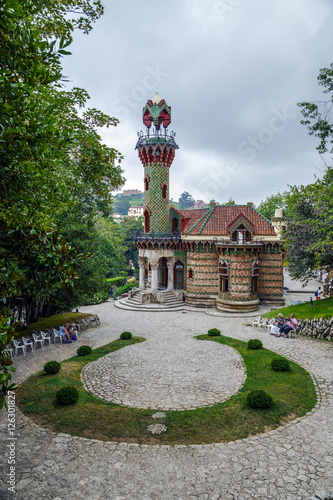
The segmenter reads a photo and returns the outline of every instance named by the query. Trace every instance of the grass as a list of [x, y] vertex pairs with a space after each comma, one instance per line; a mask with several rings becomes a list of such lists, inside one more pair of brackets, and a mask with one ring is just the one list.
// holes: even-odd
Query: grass
[[73, 323], [81, 320], [89, 316], [93, 315], [88, 313], [82, 313], [68, 312], [64, 313], [55, 315], [45, 318], [39, 318], [38, 321], [30, 324], [25, 328], [24, 326], [16, 327], [15, 329], [18, 335], [15, 335], [15, 339], [21, 338], [23, 336], [31, 335], [33, 331], [45, 331], [50, 328], [58, 329], [61, 325], [62, 326], [66, 323]]
[[[95, 350], [87, 357], [76, 356], [62, 362], [60, 372], [55, 375], [47, 375], [43, 372], [31, 376], [16, 390], [18, 407], [38, 424], [55, 431], [94, 439], [155, 444], [182, 444], [226, 442], [265, 432], [304, 414], [311, 410], [316, 403], [316, 392], [310, 375], [300, 366], [290, 361], [291, 372], [274, 372], [270, 367], [271, 360], [279, 356], [265, 348], [257, 351], [248, 349], [245, 342], [223, 336], [213, 337], [203, 335], [196, 338], [211, 341], [231, 346], [240, 353], [246, 366], [247, 378], [239, 393], [233, 396], [227, 401], [210, 407], [181, 411], [166, 411], [165, 423], [167, 432], [152, 436], [147, 429], [148, 425], [155, 423], [152, 417], [156, 410], [136, 409], [102, 401], [84, 389], [80, 379], [80, 373], [84, 365], [128, 345], [144, 341], [142, 337], [134, 337], [129, 340], [117, 340]], [[246, 395], [253, 389], [264, 389], [274, 398], [274, 407], [268, 410], [252, 410], [246, 406]], [[62, 407], [55, 404], [55, 394], [58, 389], [69, 384], [77, 388], [80, 394], [79, 400], [76, 405]]]
[[284, 317], [289, 318], [290, 314], [294, 314], [297, 319], [316, 319], [323, 318], [328, 319], [332, 318], [333, 314], [333, 297], [325, 299], [317, 300], [313, 296], [313, 306], [309, 301], [303, 304], [299, 304], [278, 309], [274, 310], [262, 315], [263, 318], [275, 318], [280, 313], [282, 313]]

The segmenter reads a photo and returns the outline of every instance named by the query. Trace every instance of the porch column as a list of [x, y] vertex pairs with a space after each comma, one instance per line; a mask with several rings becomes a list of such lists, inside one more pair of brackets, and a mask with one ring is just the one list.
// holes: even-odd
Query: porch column
[[142, 261], [139, 257], [139, 288], [140, 290], [144, 290], [145, 288], [145, 259], [142, 259]]
[[158, 262], [156, 263], [152, 263], [151, 261], [151, 290], [153, 291], [157, 291], [158, 289]]
[[169, 261], [167, 262], [168, 274], [168, 283], [167, 290], [173, 290], [174, 288], [174, 268], [175, 262], [173, 261]]

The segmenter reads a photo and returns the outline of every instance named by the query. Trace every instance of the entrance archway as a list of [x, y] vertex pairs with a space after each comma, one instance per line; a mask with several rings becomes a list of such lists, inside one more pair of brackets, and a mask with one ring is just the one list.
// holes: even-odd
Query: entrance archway
[[168, 274], [167, 259], [166, 257], [162, 257], [161, 262], [161, 287], [163, 288], [167, 288], [168, 286]]

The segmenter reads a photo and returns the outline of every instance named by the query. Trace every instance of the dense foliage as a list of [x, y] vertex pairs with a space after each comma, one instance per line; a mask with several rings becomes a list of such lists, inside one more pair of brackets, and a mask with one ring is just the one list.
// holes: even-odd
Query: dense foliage
[[124, 340], [128, 340], [132, 338], [132, 334], [131, 333], [126, 331], [127, 332], [122, 332], [120, 336], [120, 339]]
[[84, 345], [82, 346], [80, 346], [77, 350], [77, 354], [80, 356], [85, 356], [91, 354], [92, 350], [90, 346]]
[[194, 206], [195, 201], [192, 195], [187, 192], [183, 192], [180, 196], [179, 200], [178, 201], [180, 210], [181, 209], [186, 209]]
[[252, 339], [247, 342], [248, 349], [261, 349], [263, 346], [262, 342], [258, 339]]
[[290, 371], [290, 364], [288, 360], [286, 359], [280, 358], [276, 358], [272, 360], [271, 364], [271, 368], [275, 371], [281, 372], [284, 371]]
[[213, 328], [208, 330], [208, 336], [217, 336], [221, 335], [221, 331], [219, 329]]
[[288, 197], [288, 191], [282, 192], [283, 193], [278, 192], [269, 196], [264, 200], [260, 202], [260, 204], [258, 208], [258, 212], [270, 221], [271, 221], [275, 214], [275, 209], [283, 209], [283, 216], [289, 216]]

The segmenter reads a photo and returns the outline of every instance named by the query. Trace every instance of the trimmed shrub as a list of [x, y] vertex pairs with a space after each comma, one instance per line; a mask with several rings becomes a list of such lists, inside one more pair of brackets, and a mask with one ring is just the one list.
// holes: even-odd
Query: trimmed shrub
[[215, 328], [211, 328], [213, 329], [208, 330], [208, 335], [211, 336], [219, 336], [221, 333], [221, 331]]
[[50, 361], [44, 364], [44, 371], [48, 374], [55, 374], [59, 372], [61, 366], [59, 362], [55, 361]]
[[121, 286], [124, 286], [126, 283], [127, 278], [125, 277], [114, 277], [116, 278], [111, 278], [107, 279], [107, 282], [110, 288], [111, 285]]
[[84, 345], [82, 346], [80, 346], [77, 350], [77, 354], [80, 356], [85, 356], [91, 354], [92, 350], [90, 346]]
[[119, 296], [125, 293], [126, 293], [137, 285], [136, 281], [135, 283], [130, 283], [125, 285], [121, 287], [119, 287], [114, 290], [113, 297], [115, 299]]
[[258, 339], [252, 339], [248, 341], [247, 345], [249, 349], [261, 349], [263, 347], [262, 342]]
[[252, 390], [247, 396], [247, 405], [254, 409], [264, 409], [271, 408], [274, 404], [273, 400], [269, 394], [268, 394], [263, 390]]
[[123, 340], [127, 340], [132, 338], [132, 334], [129, 332], [123, 332], [122, 334], [121, 332], [120, 338]]
[[288, 360], [287, 359], [279, 358], [274, 358], [271, 363], [271, 368], [275, 371], [281, 372], [286, 371], [290, 371], [290, 364]]
[[71, 386], [66, 386], [62, 388], [56, 393], [56, 399], [58, 404], [65, 405], [74, 404], [78, 401], [79, 395], [79, 393], [76, 388], [75, 388]]

